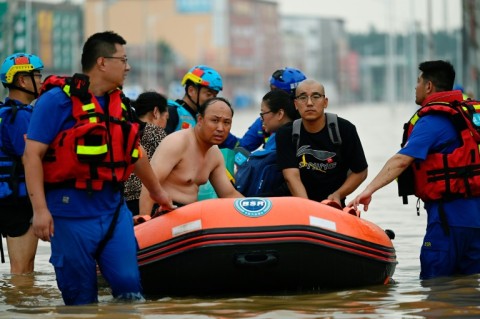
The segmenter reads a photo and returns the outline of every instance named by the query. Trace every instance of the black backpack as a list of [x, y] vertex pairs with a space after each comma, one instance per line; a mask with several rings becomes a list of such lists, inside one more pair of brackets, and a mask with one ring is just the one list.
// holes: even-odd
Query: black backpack
[[20, 104], [12, 100], [9, 100], [5, 103], [0, 103], [0, 201], [5, 198], [11, 196], [17, 200], [20, 183], [25, 181], [23, 165], [20, 157], [14, 154], [13, 151], [12, 146], [7, 144], [3, 133], [5, 129], [4, 124], [7, 122], [13, 125], [18, 112], [26, 111], [31, 113], [33, 109], [29, 106]]
[[[338, 118], [337, 114], [333, 113], [325, 113], [326, 118], [327, 122], [327, 126], [330, 139], [338, 150], [342, 143], [342, 141], [338, 126]], [[295, 145], [298, 151], [300, 137], [301, 119], [297, 119], [293, 122], [292, 135], [292, 139]]]

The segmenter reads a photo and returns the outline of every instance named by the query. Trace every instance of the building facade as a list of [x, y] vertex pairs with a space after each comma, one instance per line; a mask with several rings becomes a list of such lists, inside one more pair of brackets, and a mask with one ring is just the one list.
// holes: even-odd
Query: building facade
[[358, 66], [351, 63], [356, 61], [349, 54], [348, 38], [344, 26], [344, 21], [340, 19], [295, 15], [281, 16], [281, 34], [284, 35], [283, 40], [283, 51], [285, 64], [289, 66], [296, 66], [304, 72], [308, 78], [313, 78], [324, 84], [326, 92], [329, 97], [329, 103], [342, 103], [348, 96], [350, 91], [355, 88], [354, 85], [356, 79], [352, 78], [357, 74]]
[[0, 2], [0, 16], [1, 20], [0, 37], [0, 57], [2, 62], [8, 56], [16, 52], [25, 52], [37, 55], [41, 58], [45, 65], [45, 74], [68, 74], [79, 71], [81, 47], [84, 41], [83, 26], [84, 19], [82, 6], [64, 2], [54, 4], [46, 2], [9, 0], [9, 1]]
[[[275, 69], [282, 65], [281, 57], [278, 8], [276, 3], [271, 1], [251, 0], [123, 0], [111, 1], [85, 0], [85, 34], [89, 35], [102, 30], [113, 30], [123, 36], [128, 42], [127, 50], [132, 68], [128, 80], [128, 85], [135, 85], [145, 89], [154, 89], [172, 96], [173, 92], [180, 93], [179, 84], [184, 73], [194, 65], [203, 64], [209, 65], [219, 71], [224, 79], [224, 96], [233, 100], [234, 104], [241, 106], [255, 103], [254, 98], [257, 92], [266, 92], [268, 79]], [[161, 44], [169, 48], [173, 57], [167, 65], [160, 49]]]

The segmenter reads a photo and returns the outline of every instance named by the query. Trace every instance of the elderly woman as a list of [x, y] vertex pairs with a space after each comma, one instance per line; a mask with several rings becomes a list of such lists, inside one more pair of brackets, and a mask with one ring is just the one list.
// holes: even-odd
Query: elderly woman
[[[140, 94], [134, 104], [135, 112], [140, 125], [141, 139], [140, 143], [147, 153], [149, 160], [159, 144], [166, 135], [165, 128], [168, 118], [167, 101], [164, 96], [156, 92], [145, 92]], [[125, 184], [124, 196], [128, 207], [131, 211], [133, 215], [138, 215], [139, 211], [139, 199], [142, 185], [140, 180], [133, 172]]]

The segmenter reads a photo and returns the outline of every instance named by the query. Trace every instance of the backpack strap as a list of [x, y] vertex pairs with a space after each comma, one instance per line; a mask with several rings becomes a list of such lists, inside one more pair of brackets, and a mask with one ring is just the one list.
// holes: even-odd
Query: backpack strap
[[18, 110], [18, 106], [16, 102], [12, 99], [10, 99], [5, 102], [6, 103], [1, 103], [0, 107], [10, 107], [11, 109], [11, 114], [9, 123], [12, 124], [14, 123]]
[[91, 102], [91, 95], [88, 90], [90, 84], [89, 80], [89, 76], [79, 73], [75, 73], [71, 78], [67, 78], [66, 81], [67, 84], [70, 84], [70, 92], [71, 96], [77, 96], [83, 104], [87, 104]]
[[[342, 141], [338, 125], [338, 118], [337, 114], [333, 113], [325, 113], [327, 124], [328, 131], [330, 139], [335, 146], [338, 147], [342, 144]], [[298, 151], [299, 145], [300, 132], [301, 124], [302, 119], [297, 119], [293, 121], [292, 134], [292, 140], [295, 145], [296, 143], [296, 148]]]
[[128, 117], [128, 121], [133, 122], [138, 122], [137, 119], [137, 117], [134, 109], [133, 104], [130, 98], [125, 95], [123, 91], [121, 91], [120, 95], [122, 102], [125, 106], [126, 108], [126, 112]]
[[292, 140], [295, 145], [296, 143], [296, 150], [298, 150], [299, 146], [300, 133], [301, 123], [302, 120], [300, 119], [296, 119], [295, 121], [294, 119], [292, 130]]
[[342, 144], [342, 141], [338, 126], [338, 118], [337, 114], [333, 113], [325, 113], [326, 118], [327, 120], [327, 124], [329, 135], [330, 138], [334, 145], [338, 146]]

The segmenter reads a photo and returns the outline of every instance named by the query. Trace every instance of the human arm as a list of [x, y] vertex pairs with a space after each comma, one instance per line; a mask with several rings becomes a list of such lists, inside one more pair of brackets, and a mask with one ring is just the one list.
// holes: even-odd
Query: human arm
[[135, 164], [135, 174], [139, 177], [143, 184], [142, 188], [145, 187], [148, 192], [150, 198], [149, 203], [153, 205], [154, 202], [158, 203], [162, 208], [170, 210], [173, 209], [172, 201], [166, 191], [164, 190], [156, 176], [146, 156], [142, 156]]
[[367, 178], [368, 172], [368, 167], [362, 171], [357, 173], [350, 171], [344, 183], [334, 192], [328, 196], [328, 199], [336, 202], [341, 205], [341, 201], [358, 188], [361, 183]]
[[24, 168], [25, 168], [26, 183], [30, 200], [33, 208], [33, 219], [32, 223], [34, 232], [37, 237], [44, 241], [50, 241], [50, 237], [53, 237], [54, 233], [54, 226], [52, 217], [47, 205], [45, 195], [42, 160], [48, 148], [48, 145], [32, 140], [27, 139], [23, 159]]
[[[174, 132], [163, 139], [161, 143], [158, 146], [150, 160], [150, 165], [152, 172], [151, 174], [156, 177], [158, 183], [164, 188], [166, 181], [176, 165], [180, 162], [183, 150], [187, 146], [185, 146], [187, 139], [183, 138], [185, 134], [178, 132]], [[150, 196], [148, 188], [143, 184], [139, 199], [139, 215], [148, 215], [151, 213], [154, 202]]]
[[289, 190], [292, 196], [304, 198], [308, 198], [307, 192], [305, 187], [301, 180], [300, 176], [300, 172], [299, 169], [295, 168], [288, 168], [282, 170], [283, 175], [286, 182]]
[[139, 199], [139, 215], [149, 215], [152, 213], [152, 209], [154, 205], [155, 201], [151, 198], [148, 190], [142, 182], [142, 187]]
[[252, 124], [248, 129], [246, 133], [240, 138], [238, 142], [238, 146], [240, 146], [246, 149], [251, 152], [259, 148], [265, 141], [265, 133], [263, 129], [263, 122], [259, 116]]
[[395, 179], [407, 168], [414, 162], [414, 158], [410, 156], [397, 153], [388, 160], [380, 171], [375, 177], [360, 194], [356, 196], [354, 200], [352, 200], [347, 206], [353, 206], [356, 210], [361, 203], [364, 207], [364, 211], [367, 211], [372, 198], [373, 193], [392, 182]]
[[209, 179], [217, 194], [219, 198], [233, 198], [244, 197], [241, 193], [237, 191], [230, 181], [226, 173], [225, 161], [221, 152], [217, 149], [212, 149], [210, 150], [214, 155], [214, 160], [216, 164], [209, 176]]
[[223, 143], [218, 146], [221, 148], [226, 148], [233, 149], [236, 147], [240, 146], [247, 150], [251, 152], [255, 150], [261, 146], [264, 142], [265, 137], [264, 136], [263, 128], [263, 124], [260, 117], [258, 117], [247, 130], [245, 134], [240, 138], [230, 133], [227, 138]]
[[382, 169], [368, 186], [352, 201], [347, 205], [356, 207], [360, 204], [364, 204], [364, 210], [367, 211], [374, 192], [388, 184], [396, 178], [413, 163], [414, 160], [424, 161], [430, 152], [449, 152], [449, 148], [451, 147], [450, 151], [460, 144], [456, 144], [458, 137], [457, 133], [449, 118], [442, 115], [427, 115], [419, 119], [416, 123], [407, 142], [402, 149], [388, 160]]

